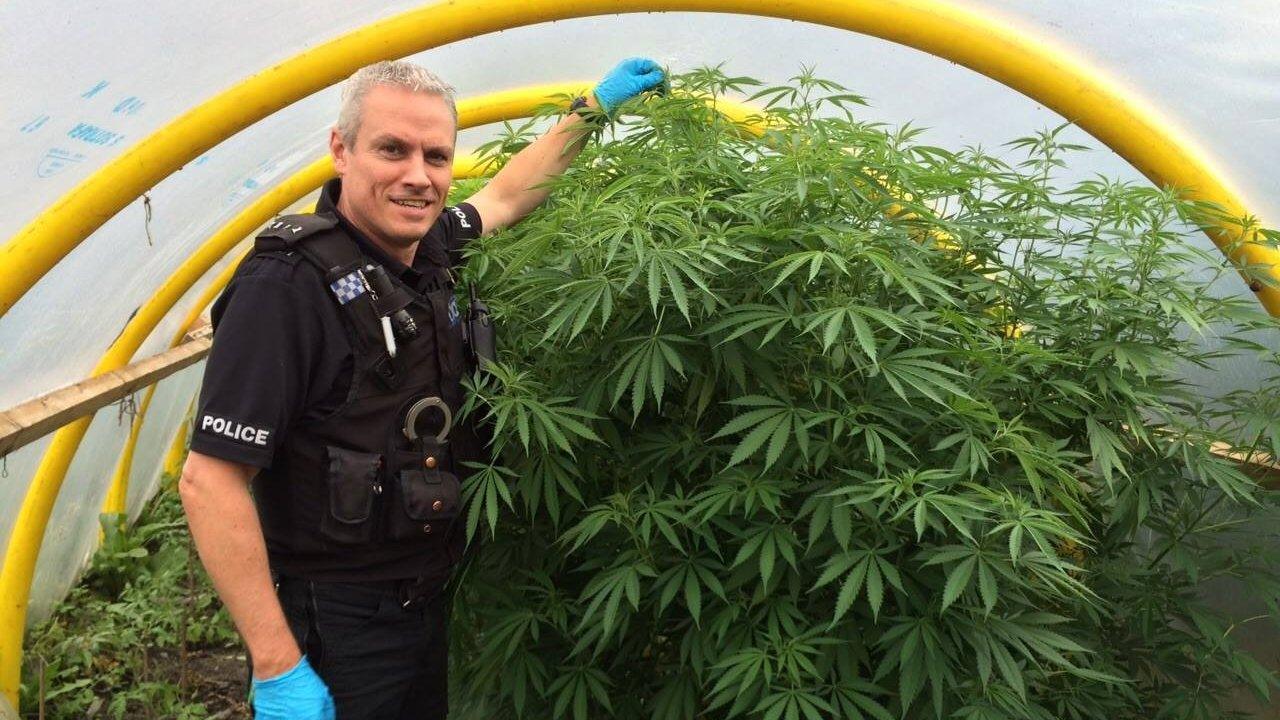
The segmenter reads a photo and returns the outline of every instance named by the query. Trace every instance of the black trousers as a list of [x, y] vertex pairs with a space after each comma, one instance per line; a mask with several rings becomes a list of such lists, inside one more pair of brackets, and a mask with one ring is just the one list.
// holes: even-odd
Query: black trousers
[[442, 592], [429, 599], [407, 595], [403, 583], [389, 582], [355, 584], [318, 582], [281, 578], [278, 595], [292, 631], [300, 647], [334, 696], [337, 720], [445, 720], [448, 714], [447, 645], [447, 605]]

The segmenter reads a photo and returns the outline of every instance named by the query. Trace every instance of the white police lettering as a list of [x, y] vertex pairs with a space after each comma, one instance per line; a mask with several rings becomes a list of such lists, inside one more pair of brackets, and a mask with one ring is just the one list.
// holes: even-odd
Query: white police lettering
[[266, 446], [271, 430], [257, 428], [227, 419], [206, 414], [202, 417], [200, 430], [207, 431], [241, 442], [250, 443], [261, 446]]
[[451, 210], [458, 218], [462, 228], [472, 228], [465, 213], [459, 208], [455, 207]]

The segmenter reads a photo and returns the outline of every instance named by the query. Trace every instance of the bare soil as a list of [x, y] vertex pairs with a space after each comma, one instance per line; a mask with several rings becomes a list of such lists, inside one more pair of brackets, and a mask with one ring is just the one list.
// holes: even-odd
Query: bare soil
[[187, 658], [186, 681], [192, 689], [192, 696], [204, 704], [210, 713], [210, 720], [246, 720], [250, 717], [249, 706], [245, 701], [247, 696], [248, 668], [245, 656], [242, 649], [210, 649], [191, 652]]

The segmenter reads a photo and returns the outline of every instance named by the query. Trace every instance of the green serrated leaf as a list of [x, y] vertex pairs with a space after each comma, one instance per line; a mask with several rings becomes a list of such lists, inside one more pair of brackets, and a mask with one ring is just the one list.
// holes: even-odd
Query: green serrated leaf
[[962, 561], [948, 574], [944, 589], [942, 601], [942, 609], [944, 610], [954, 602], [967, 587], [977, 561], [977, 557], [971, 557]]

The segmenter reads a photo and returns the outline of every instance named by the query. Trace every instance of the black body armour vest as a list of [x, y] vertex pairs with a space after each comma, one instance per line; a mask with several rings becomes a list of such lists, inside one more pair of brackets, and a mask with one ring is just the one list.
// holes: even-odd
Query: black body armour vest
[[[353, 353], [353, 371], [346, 401], [328, 416], [289, 428], [271, 466], [254, 479], [254, 493], [273, 570], [290, 577], [347, 582], [415, 578], [444, 582], [462, 552], [463, 523], [459, 521], [464, 460], [477, 460], [483, 447], [472, 424], [455, 422], [463, 397], [460, 380], [467, 367], [462, 324], [457, 307], [446, 255], [424, 248], [436, 274], [424, 295], [392, 277], [393, 291], [376, 294], [361, 271], [375, 261], [366, 258], [332, 214], [282, 216], [256, 239], [255, 252], [297, 252], [321, 270], [346, 327]], [[417, 327], [416, 338], [397, 337], [395, 358], [388, 350], [382, 317], [404, 309]], [[406, 418], [417, 404], [415, 427], [405, 428]]]

